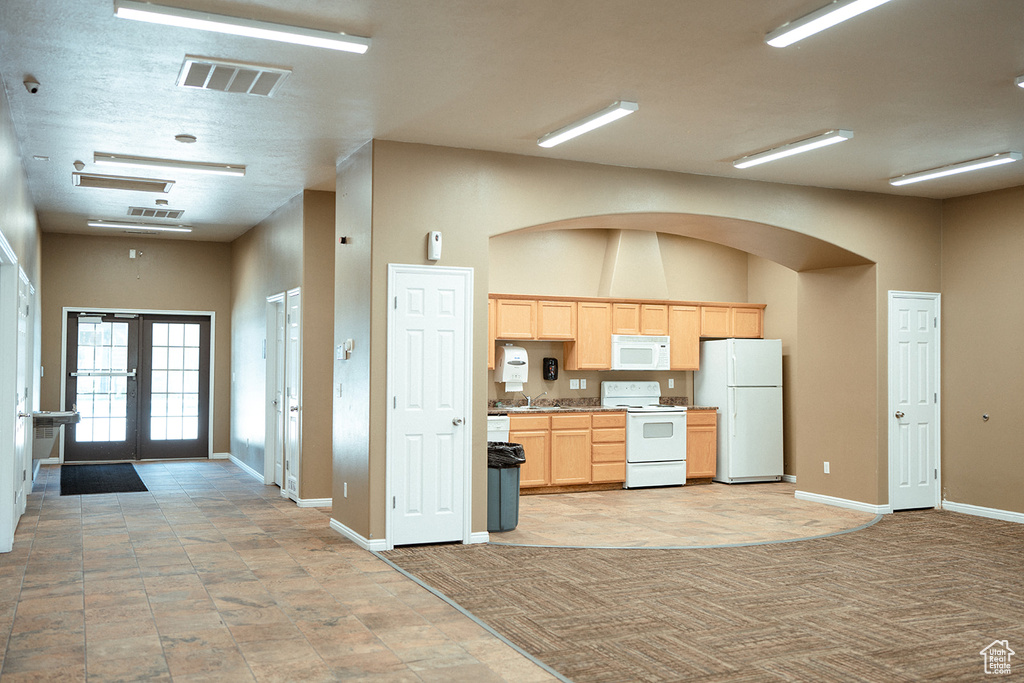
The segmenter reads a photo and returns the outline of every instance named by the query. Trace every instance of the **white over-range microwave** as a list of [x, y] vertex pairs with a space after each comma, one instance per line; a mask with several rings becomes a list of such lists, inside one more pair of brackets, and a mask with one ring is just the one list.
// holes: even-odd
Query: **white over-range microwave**
[[611, 370], [662, 370], [666, 371], [670, 369], [670, 340], [669, 336], [644, 335], [611, 335]]

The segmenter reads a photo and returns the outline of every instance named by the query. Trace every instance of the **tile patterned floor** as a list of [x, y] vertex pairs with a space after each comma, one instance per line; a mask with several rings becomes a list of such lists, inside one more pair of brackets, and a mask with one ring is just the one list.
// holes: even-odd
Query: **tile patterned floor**
[[0, 679], [4, 681], [362, 681], [547, 681], [553, 677], [453, 608], [328, 528], [328, 510], [301, 509], [226, 461], [139, 464], [137, 468], [150, 491], [141, 493], [59, 497], [59, 468], [43, 467], [17, 531], [13, 552], [0, 555]]
[[497, 543], [583, 547], [684, 547], [777, 541], [812, 537], [856, 528], [875, 519], [876, 515], [794, 499], [796, 484], [777, 483], [731, 485], [714, 483], [661, 488], [601, 491], [567, 494], [520, 496], [519, 525], [514, 530], [491, 534], [491, 541]]

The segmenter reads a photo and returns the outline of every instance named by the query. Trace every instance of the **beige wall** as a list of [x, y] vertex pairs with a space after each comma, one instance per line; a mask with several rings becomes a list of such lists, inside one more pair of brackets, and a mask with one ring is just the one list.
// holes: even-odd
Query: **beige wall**
[[1024, 419], [1024, 317], [1021, 313], [1021, 276], [1024, 266], [1024, 188], [1012, 189], [946, 201], [943, 208], [942, 309], [942, 466], [943, 498], [950, 501], [1024, 513]]
[[[230, 447], [231, 310], [230, 305], [231, 271], [231, 248], [229, 244], [131, 237], [113, 237], [42, 233], [42, 259], [45, 264], [42, 281], [42, 365], [46, 370], [41, 383], [41, 406], [59, 410], [63, 308], [189, 311], [212, 311], [216, 314], [212, 403], [213, 421], [212, 446], [215, 453], [227, 452]], [[130, 248], [140, 252], [137, 259], [129, 259]]]
[[330, 471], [331, 455], [330, 376], [332, 343], [333, 279], [334, 193], [306, 191], [295, 196], [273, 214], [232, 242], [232, 369], [234, 380], [232, 392], [231, 453], [258, 473], [264, 471], [266, 414], [266, 361], [264, 353], [267, 330], [267, 297], [302, 287], [302, 450], [298, 496], [303, 499], [322, 499], [331, 497]]
[[40, 282], [39, 232], [37, 226], [35, 209], [32, 203], [19, 154], [19, 147], [10, 113], [6, 92], [0, 83], [0, 232], [14, 250], [20, 265], [39, 292]]
[[[383, 448], [382, 429], [371, 429], [371, 407], [378, 408], [384, 401], [385, 378], [381, 375], [371, 384], [371, 322], [373, 315], [386, 315], [386, 307], [371, 308], [372, 173], [374, 143], [369, 143], [339, 166], [337, 180], [335, 259], [335, 290], [334, 345], [340, 345], [347, 339], [354, 340], [354, 351], [348, 360], [334, 361], [334, 384], [342, 387], [341, 397], [334, 391], [333, 408], [333, 496], [332, 518], [366, 538], [379, 538], [384, 535], [382, 511], [378, 511], [379, 525], [371, 526], [371, 506], [382, 506], [384, 497], [383, 460], [379, 455], [371, 462], [371, 449], [380, 454]], [[371, 485], [380, 493], [374, 501], [371, 496]], [[383, 422], [383, 412], [379, 412], [379, 422]]]
[[[370, 376], [373, 386], [384, 386], [386, 362], [386, 263], [424, 263], [424, 233], [435, 228], [444, 231], [444, 256], [439, 264], [475, 268], [474, 359], [485, 357], [487, 340], [488, 238], [505, 232], [602, 215], [660, 214], [657, 231], [713, 241], [802, 270], [829, 265], [832, 256], [846, 260], [832, 264], [877, 263], [866, 277], [861, 271], [800, 279], [798, 306], [801, 358], [796, 378], [799, 406], [811, 406], [799, 398], [809, 388], [815, 396], [814, 408], [806, 415], [796, 410], [797, 470], [821, 468], [813, 417], [819, 425], [852, 423], [856, 440], [844, 453], [851, 461], [826, 484], [811, 477], [797, 485], [810, 491], [877, 504], [886, 502], [887, 483], [878, 461], [886, 459], [886, 442], [878, 427], [887, 424], [879, 379], [885, 377], [886, 339], [879, 331], [888, 289], [936, 289], [939, 283], [940, 203], [933, 201], [587, 164], [377, 140], [372, 149], [372, 188], [360, 199], [372, 205], [372, 248], [369, 301], [363, 320], [370, 319]], [[368, 452], [349, 451], [351, 459], [369, 461], [369, 531], [379, 536], [384, 530], [384, 436], [386, 403], [383, 395], [370, 395]], [[837, 338], [827, 353], [807, 354], [803, 320], [817, 315], [828, 295], [852, 296], [840, 309], [847, 320], [857, 321], [859, 333]], [[485, 528], [486, 502], [484, 498], [487, 377], [486, 364], [474, 362], [474, 531]], [[828, 382], [838, 364], [872, 379], [845, 387]], [[866, 426], [858, 411], [869, 411], [872, 424]], [[810, 326], [808, 336], [826, 336]], [[867, 471], [870, 485], [865, 486], [860, 472]], [[831, 242], [839, 251], [819, 248]]]

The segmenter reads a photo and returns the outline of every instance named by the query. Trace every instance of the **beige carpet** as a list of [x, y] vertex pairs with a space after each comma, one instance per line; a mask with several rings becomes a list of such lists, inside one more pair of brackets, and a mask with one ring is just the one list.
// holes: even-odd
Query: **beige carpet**
[[[981, 650], [998, 638], [1024, 656], [1024, 525], [938, 511], [898, 513], [860, 531], [817, 540], [741, 547], [685, 550], [532, 548], [489, 545], [402, 548], [383, 554], [390, 560], [452, 599], [528, 652], [577, 683], [623, 681], [973, 681], [985, 680]], [[1013, 661], [1013, 678], [1024, 674], [1024, 661]]]

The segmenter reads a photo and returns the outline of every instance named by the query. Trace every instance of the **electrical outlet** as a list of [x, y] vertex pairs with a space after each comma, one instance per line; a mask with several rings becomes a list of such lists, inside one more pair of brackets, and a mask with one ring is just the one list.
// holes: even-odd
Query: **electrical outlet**
[[669, 378], [668, 381], [668, 388], [670, 389], [674, 388], [674, 380], [673, 378]]
[[569, 379], [569, 386], [570, 390], [578, 390], [580, 387], [580, 379]]
[[829, 475], [830, 471], [830, 465], [829, 461], [824, 461], [824, 473]]
[[586, 379], [580, 379], [580, 389], [586, 389], [587, 383]]

